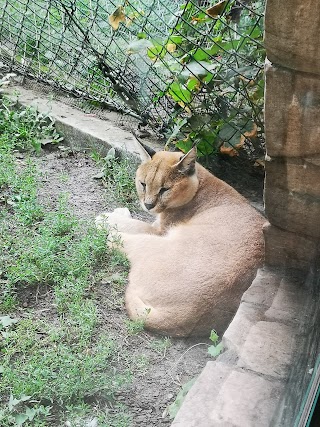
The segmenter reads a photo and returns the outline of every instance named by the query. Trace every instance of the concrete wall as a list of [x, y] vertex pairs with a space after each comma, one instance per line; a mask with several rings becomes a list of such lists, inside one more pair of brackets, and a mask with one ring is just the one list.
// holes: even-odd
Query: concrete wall
[[266, 264], [308, 269], [317, 256], [320, 237], [320, 2], [295, 0], [267, 0], [265, 27], [265, 45], [267, 52], [265, 107], [265, 125], [267, 154], [269, 160], [266, 164], [265, 205], [266, 214], [270, 223], [265, 229], [266, 251]]

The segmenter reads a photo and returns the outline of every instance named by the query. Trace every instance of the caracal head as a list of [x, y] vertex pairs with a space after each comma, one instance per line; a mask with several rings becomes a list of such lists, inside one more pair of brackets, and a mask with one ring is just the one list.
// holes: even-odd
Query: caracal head
[[136, 174], [136, 185], [139, 198], [142, 206], [145, 210], [155, 214], [161, 213], [168, 209], [174, 209], [183, 206], [192, 200], [197, 191], [199, 183], [196, 171], [196, 148], [194, 147], [186, 154], [179, 152], [172, 152], [162, 151], [158, 152], [148, 151], [149, 159], [140, 165]]

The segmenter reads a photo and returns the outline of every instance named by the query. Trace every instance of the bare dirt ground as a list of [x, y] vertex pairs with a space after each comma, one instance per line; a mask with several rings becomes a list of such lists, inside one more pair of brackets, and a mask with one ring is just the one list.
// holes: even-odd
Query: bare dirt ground
[[[146, 427], [170, 425], [171, 421], [166, 413], [167, 406], [173, 402], [182, 385], [199, 374], [207, 361], [212, 359], [207, 352], [207, 345], [211, 343], [207, 338], [191, 339], [170, 339], [171, 344], [166, 348], [155, 348], [154, 343], [156, 338], [161, 338], [144, 331], [138, 334], [128, 335], [125, 323], [127, 318], [122, 298], [115, 298], [110, 283], [115, 278], [106, 278], [95, 284], [93, 291], [99, 307], [100, 321], [101, 328], [123, 339], [122, 350], [136, 355], [138, 359], [145, 361], [145, 365], [133, 379], [132, 383], [117, 397], [117, 401], [125, 405], [133, 417], [133, 426]], [[112, 196], [93, 176], [97, 174], [98, 170], [94, 161], [87, 155], [80, 153], [62, 153], [58, 151], [44, 152], [41, 156], [35, 159], [42, 174], [42, 187], [40, 191], [40, 199], [48, 205], [54, 205], [60, 194], [68, 194], [69, 205], [76, 215], [84, 220], [92, 222], [98, 213], [112, 210], [117, 206]], [[25, 306], [34, 306], [37, 311], [45, 313], [46, 318], [50, 317], [50, 307], [52, 307], [52, 295], [48, 293], [38, 295], [35, 301], [34, 293], [30, 292], [26, 297]]]
[[[213, 360], [206, 350], [210, 342], [207, 338], [191, 339], [171, 339], [168, 346], [154, 345], [156, 340], [161, 338], [144, 331], [137, 334], [129, 335], [125, 322], [127, 318], [122, 297], [126, 286], [121, 283], [120, 296], [112, 287], [112, 282], [117, 282], [116, 277], [104, 277], [101, 281], [94, 283], [92, 291], [98, 304], [100, 327], [122, 340], [122, 351], [133, 354], [144, 363], [133, 379], [130, 386], [125, 388], [116, 398], [117, 402], [125, 405], [132, 416], [132, 427], [156, 427], [170, 425], [171, 421], [167, 414], [167, 408], [174, 400], [182, 385], [199, 375], [208, 360]], [[55, 150], [44, 150], [41, 156], [35, 158], [42, 175], [42, 185], [39, 196], [43, 203], [54, 206], [61, 194], [68, 194], [68, 204], [79, 219], [92, 223], [96, 215], [104, 211], [111, 211], [119, 205], [110, 191], [102, 186], [100, 182], [93, 178], [99, 171], [94, 161], [87, 154], [66, 152]], [[220, 178], [232, 185], [253, 203], [257, 209], [262, 210], [263, 172], [237, 159], [221, 158], [210, 165], [212, 171]], [[34, 309], [38, 316], [54, 322], [56, 314], [53, 304], [53, 296], [50, 290], [39, 291], [30, 289], [22, 297], [22, 306]], [[109, 406], [108, 410], [118, 410]]]
[[[202, 337], [190, 339], [170, 339], [167, 346], [154, 345], [159, 337], [145, 331], [130, 335], [125, 322], [127, 318], [123, 301], [125, 284], [121, 283], [120, 295], [114, 292], [112, 283], [117, 282], [117, 278], [107, 276], [93, 286], [94, 297], [98, 304], [100, 327], [122, 342], [122, 351], [129, 353], [140, 360], [141, 365], [131, 383], [116, 398], [115, 407], [107, 409], [116, 412], [118, 404], [123, 404], [132, 417], [132, 427], [149, 427], [170, 425], [171, 421], [168, 415], [168, 407], [175, 399], [177, 394], [183, 385], [198, 375], [208, 360], [212, 360], [207, 351], [210, 340]], [[119, 206], [110, 190], [102, 186], [100, 181], [92, 178], [100, 171], [89, 155], [75, 152], [55, 150], [44, 150], [40, 157], [34, 157], [41, 172], [42, 185], [39, 196], [42, 203], [54, 206], [61, 194], [67, 194], [69, 205], [77, 217], [87, 222], [93, 222], [96, 215], [104, 211], [110, 211]], [[247, 177], [239, 172], [244, 166], [225, 159], [213, 165], [219, 177], [224, 178], [239, 189], [244, 189], [244, 193], [258, 208], [262, 210], [262, 193], [263, 177], [253, 169], [247, 171]], [[54, 322], [55, 313], [52, 293], [46, 291], [40, 294], [30, 290], [24, 297], [24, 307], [33, 307], [36, 312], [50, 321], [50, 311]]]

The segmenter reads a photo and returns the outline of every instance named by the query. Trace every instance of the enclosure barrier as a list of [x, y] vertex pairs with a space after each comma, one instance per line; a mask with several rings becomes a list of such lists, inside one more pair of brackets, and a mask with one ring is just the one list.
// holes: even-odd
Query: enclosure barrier
[[218, 151], [234, 156], [243, 145], [252, 155], [263, 142], [263, 67], [265, 52], [262, 44], [264, 0], [227, 0], [219, 2], [200, 0], [185, 1], [177, 0], [107, 0], [0, 0], [1, 7], [0, 30], [0, 60], [14, 71], [68, 93], [79, 100], [78, 105], [88, 108], [111, 108], [125, 113], [138, 119], [140, 128], [149, 125], [167, 143], [174, 143], [179, 148], [186, 150], [196, 143], [200, 155], [207, 155]]

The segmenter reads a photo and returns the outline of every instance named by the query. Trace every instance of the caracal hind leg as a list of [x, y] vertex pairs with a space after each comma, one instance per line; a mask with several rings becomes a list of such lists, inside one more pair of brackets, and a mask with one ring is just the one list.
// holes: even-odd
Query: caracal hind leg
[[95, 223], [98, 229], [104, 229], [111, 229], [110, 228], [119, 232], [123, 232], [133, 234], [146, 233], [153, 234], [157, 234], [158, 232], [157, 228], [152, 225], [151, 223], [145, 222], [132, 218], [130, 212], [127, 208], [116, 208], [113, 212], [109, 213], [110, 212], [103, 213], [96, 217]]
[[230, 249], [224, 242], [225, 236], [217, 236], [216, 241], [207, 250], [203, 251], [203, 242], [206, 232], [198, 233], [198, 237], [190, 246], [190, 241], [198, 227], [190, 227], [180, 226], [163, 236], [145, 234], [137, 235], [121, 233], [122, 247], [120, 248], [127, 256], [131, 266], [125, 298], [127, 313], [132, 320], [143, 319], [146, 328], [162, 334], [176, 336], [184, 336], [200, 334], [209, 334], [213, 327], [223, 332], [233, 316], [237, 307], [242, 294], [251, 282], [254, 274], [252, 266], [256, 261], [252, 260], [252, 253], [243, 248], [241, 243], [237, 245], [237, 249], [244, 261], [235, 265], [234, 258], [227, 257]]
[[[123, 233], [119, 233], [120, 241], [116, 247], [128, 257], [131, 267], [128, 284], [125, 297], [126, 307], [129, 316], [132, 320], [141, 319], [145, 321], [146, 328], [160, 332], [173, 330], [168, 324], [173, 321], [177, 329], [187, 332], [184, 328], [185, 316], [188, 311], [189, 302], [188, 297], [184, 298], [183, 292], [185, 287], [181, 288], [176, 281], [179, 281], [179, 268], [177, 263], [172, 263], [169, 272], [167, 272], [169, 261], [177, 260], [179, 255], [172, 244], [172, 238], [171, 234], [162, 236], [157, 235], [143, 234], [138, 235]], [[168, 273], [170, 281], [173, 285], [168, 287]], [[194, 316], [193, 321], [198, 322]]]

